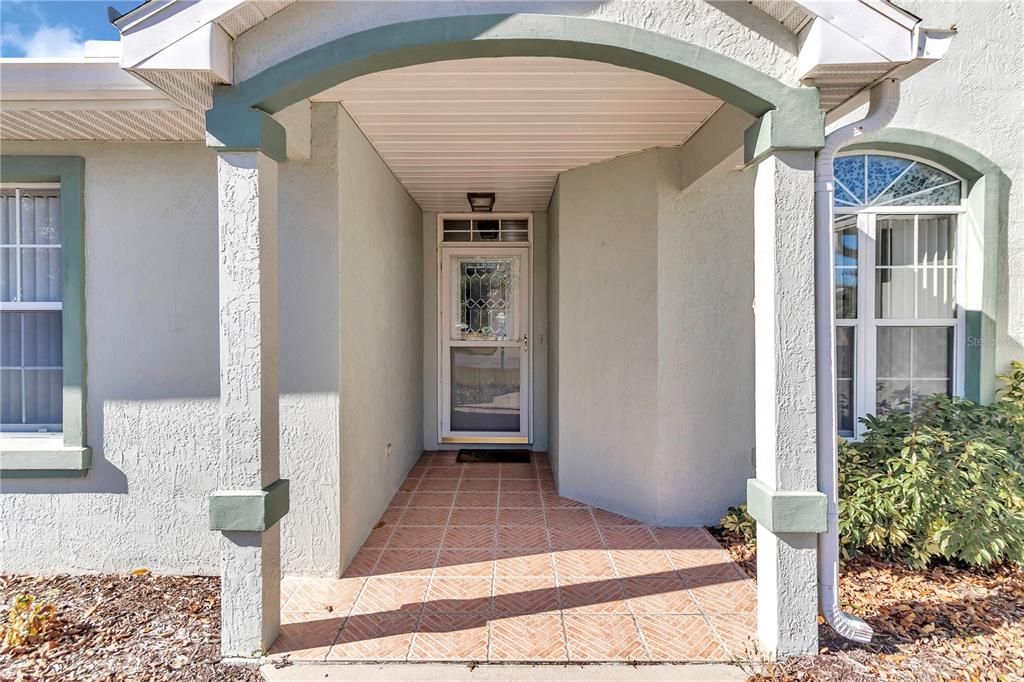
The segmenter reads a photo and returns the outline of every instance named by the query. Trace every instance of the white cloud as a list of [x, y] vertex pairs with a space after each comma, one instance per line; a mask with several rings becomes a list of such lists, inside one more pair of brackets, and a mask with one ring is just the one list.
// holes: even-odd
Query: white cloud
[[69, 27], [43, 25], [33, 32], [29, 33], [23, 33], [18, 25], [12, 24], [5, 28], [2, 35], [2, 39], [4, 43], [24, 53], [24, 57], [82, 57], [84, 53], [84, 44], [78, 31]]

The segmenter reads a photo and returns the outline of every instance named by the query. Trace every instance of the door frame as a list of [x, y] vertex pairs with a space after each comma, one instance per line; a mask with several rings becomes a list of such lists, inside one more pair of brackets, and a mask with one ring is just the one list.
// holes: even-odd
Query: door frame
[[[446, 295], [449, 291], [448, 274], [445, 269], [445, 263], [450, 253], [456, 249], [498, 254], [503, 250], [519, 250], [523, 252], [521, 280], [523, 282], [525, 313], [523, 317], [525, 328], [523, 332], [532, 343], [534, 306], [532, 298], [533, 274], [533, 213], [496, 212], [492, 213], [472, 213], [437, 213], [437, 233], [437, 323], [436, 334], [437, 356], [437, 431], [439, 444], [462, 444], [527, 445], [533, 442], [533, 366], [531, 345], [521, 356], [524, 365], [523, 374], [527, 379], [526, 386], [521, 388], [521, 417], [524, 423], [520, 433], [504, 435], [496, 432], [455, 434], [445, 430], [445, 411], [450, 410], [449, 399], [450, 381], [446, 374], [447, 365], [446, 346], [448, 304]], [[445, 219], [485, 220], [490, 219], [524, 219], [528, 220], [527, 241], [509, 242], [443, 242], [443, 223]]]

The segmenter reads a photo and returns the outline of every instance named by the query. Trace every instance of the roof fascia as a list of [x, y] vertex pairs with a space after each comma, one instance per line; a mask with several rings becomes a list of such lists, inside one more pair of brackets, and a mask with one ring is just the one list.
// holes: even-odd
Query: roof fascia
[[4, 84], [0, 97], [5, 110], [44, 109], [51, 110], [74, 109], [99, 109], [116, 110], [136, 108], [148, 109], [161, 108], [179, 108], [167, 95], [122, 70], [116, 59], [79, 58], [75, 59], [32, 59], [0, 58], [0, 76]]
[[920, 23], [921, 19], [882, 0], [851, 0], [840, 2], [833, 0], [794, 0], [803, 8], [847, 36], [879, 54], [885, 61], [904, 62], [914, 58], [912, 35], [915, 27]]
[[205, 0], [198, 2], [191, 0], [155, 0], [147, 5], [159, 5], [143, 15], [137, 16], [132, 12], [114, 22], [121, 33], [122, 41], [121, 66], [127, 69], [135, 68], [158, 53], [175, 44], [231, 12], [248, 0]]

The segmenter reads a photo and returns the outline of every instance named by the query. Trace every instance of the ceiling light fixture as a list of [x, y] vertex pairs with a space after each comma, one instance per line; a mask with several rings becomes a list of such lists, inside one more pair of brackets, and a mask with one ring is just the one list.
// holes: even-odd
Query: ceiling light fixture
[[471, 192], [466, 195], [472, 211], [473, 212], [489, 212], [493, 211], [495, 200], [495, 193], [477, 193]]

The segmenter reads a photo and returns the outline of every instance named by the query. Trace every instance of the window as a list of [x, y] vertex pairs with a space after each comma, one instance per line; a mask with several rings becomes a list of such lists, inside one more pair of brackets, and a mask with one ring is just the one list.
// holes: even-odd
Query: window
[[962, 209], [963, 182], [946, 171], [913, 159], [877, 154], [839, 156], [835, 161], [834, 269], [835, 273], [837, 429], [845, 436], [858, 435], [857, 419], [864, 415], [911, 411], [927, 396], [937, 393], [952, 395], [962, 392], [963, 316], [958, 304], [958, 292], [962, 291], [964, 240], [958, 225]]
[[62, 365], [62, 275], [60, 205], [59, 186], [50, 183], [0, 187], [0, 431], [53, 433], [62, 431], [63, 370]]
[[529, 242], [529, 218], [524, 216], [507, 217], [471, 218], [461, 216], [456, 218], [443, 218], [442, 223], [442, 241], [447, 242]]

